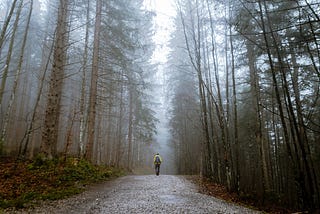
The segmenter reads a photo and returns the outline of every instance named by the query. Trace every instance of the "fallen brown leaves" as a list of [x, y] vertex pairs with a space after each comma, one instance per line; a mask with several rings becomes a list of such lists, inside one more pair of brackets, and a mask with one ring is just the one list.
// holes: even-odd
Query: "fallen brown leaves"
[[31, 163], [28, 161], [21, 162], [17, 162], [13, 160], [2, 160], [0, 163], [0, 200], [8, 200], [17, 198], [21, 196], [26, 193], [26, 191], [35, 193], [40, 192], [50, 187], [50, 175], [37, 172], [37, 174], [27, 169], [27, 165]]
[[193, 177], [192, 179], [199, 187], [199, 191], [202, 193], [216, 197], [224, 200], [229, 202], [236, 203], [241, 203], [241, 201], [239, 197], [236, 193], [232, 193], [228, 192], [225, 186], [217, 184], [213, 182], [208, 179], [199, 177], [197, 176], [198, 177]]
[[256, 200], [250, 200], [241, 198], [237, 193], [233, 192], [228, 192], [227, 188], [224, 186], [213, 182], [208, 179], [199, 177], [200, 176], [192, 176], [188, 178], [198, 185], [199, 189], [201, 193], [216, 197], [231, 203], [237, 204], [254, 209], [266, 212], [267, 213], [277, 214], [288, 213], [292, 213], [293, 211], [282, 207], [276, 206], [273, 204], [267, 203], [261, 204], [261, 202], [257, 197]]
[[2, 208], [14, 207], [19, 208], [31, 206], [38, 201], [45, 200], [53, 200], [65, 198], [83, 191], [87, 185], [120, 176], [124, 173], [122, 170], [110, 167], [93, 165], [85, 160], [79, 160], [75, 165], [74, 158], [70, 158], [66, 160], [62, 160], [58, 159], [54, 160], [43, 160], [39, 157], [32, 161], [24, 161], [7, 158], [0, 158], [0, 213]]

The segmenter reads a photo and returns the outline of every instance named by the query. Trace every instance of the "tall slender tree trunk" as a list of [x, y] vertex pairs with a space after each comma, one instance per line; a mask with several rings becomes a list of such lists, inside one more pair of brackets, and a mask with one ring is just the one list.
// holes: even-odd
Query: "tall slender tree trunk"
[[206, 45], [206, 51], [204, 51], [207, 59], [207, 62], [204, 64], [208, 64], [207, 69], [206, 82], [208, 95], [210, 95], [211, 96], [207, 96], [208, 110], [208, 117], [210, 128], [210, 145], [212, 145], [213, 155], [211, 165], [212, 170], [217, 170], [217, 173], [214, 173], [217, 182], [220, 183], [222, 182], [221, 158], [219, 146], [218, 135], [215, 127], [214, 114], [214, 106], [217, 104], [213, 95], [212, 84], [212, 80], [211, 69], [209, 64], [210, 60], [209, 53], [210, 53], [209, 49], [209, 45]]
[[87, 0], [87, 9], [86, 20], [87, 24], [86, 25], [85, 44], [85, 45], [82, 68], [82, 80], [81, 89], [80, 108], [80, 123], [79, 142], [79, 156], [81, 159], [84, 155], [84, 140], [86, 124], [85, 117], [85, 97], [86, 79], [86, 75], [88, 59], [88, 49], [89, 35], [89, 31], [90, 11], [90, 0]]
[[65, 162], [66, 161], [68, 156], [68, 154], [73, 142], [72, 139], [72, 133], [73, 127], [76, 117], [77, 113], [76, 112], [76, 107], [74, 107], [74, 108], [69, 114], [69, 118], [67, 127], [66, 131], [67, 130], [65, 139], [66, 145], [65, 143], [64, 154], [63, 153]]
[[217, 91], [217, 104], [216, 106], [217, 110], [217, 114], [221, 136], [221, 140], [223, 147], [224, 152], [223, 156], [223, 160], [225, 169], [225, 176], [227, 184], [227, 188], [230, 190], [232, 189], [231, 185], [232, 175], [231, 162], [232, 164], [232, 156], [230, 150], [230, 145], [228, 140], [227, 125], [228, 125], [225, 120], [225, 115], [223, 106], [222, 101], [221, 91], [220, 80], [217, 61], [216, 59], [214, 33], [214, 29], [211, 8], [208, 0], [206, 0], [206, 3], [209, 15], [210, 21], [210, 26], [211, 36], [210, 34], [212, 49], [212, 60], [214, 68], [214, 75], [215, 83]]
[[99, 65], [99, 46], [100, 34], [101, 20], [102, 4], [102, 0], [97, 0], [96, 5], [96, 18], [95, 22], [94, 41], [93, 57], [92, 68], [91, 84], [90, 89], [89, 105], [88, 110], [88, 135], [86, 149], [85, 154], [85, 158], [90, 161], [92, 161], [93, 151], [95, 130], [96, 110], [97, 90], [98, 73]]
[[[20, 0], [20, 4], [18, 5], [18, 9], [12, 32], [12, 34], [11, 38], [7, 55], [5, 63], [4, 71], [3, 69], [2, 74], [2, 78], [0, 88], [0, 108], [2, 107], [3, 95], [5, 90], [6, 84], [7, 79], [10, 65], [11, 61], [12, 54], [15, 40], [15, 37], [20, 19], [21, 9], [22, 11], [23, 0]], [[0, 142], [1, 141], [3, 141], [4, 136], [1, 136]]]
[[265, 142], [262, 131], [263, 124], [262, 117], [262, 113], [260, 107], [260, 94], [259, 79], [258, 75], [256, 71], [256, 67], [254, 63], [255, 61], [253, 58], [254, 49], [253, 51], [252, 46], [248, 41], [246, 47], [247, 45], [247, 56], [249, 61], [250, 79], [250, 88], [252, 99], [252, 104], [254, 111], [254, 124], [255, 140], [260, 152], [260, 159], [262, 174], [262, 182], [263, 190], [269, 191], [270, 189], [269, 175], [268, 172], [266, 156], [265, 151]]
[[58, 20], [56, 30], [55, 44], [54, 53], [53, 65], [49, 85], [50, 83], [47, 105], [45, 114], [44, 129], [42, 133], [42, 138], [41, 151], [45, 156], [47, 158], [52, 159], [56, 155], [57, 149], [57, 144], [59, 131], [60, 113], [61, 107], [60, 105], [62, 96], [63, 82], [65, 70], [67, 47], [67, 41], [68, 35], [67, 31], [68, 27], [67, 25], [68, 21], [68, 8], [69, 0], [60, 0], [60, 3], [58, 13]]
[[112, 108], [112, 101], [111, 98], [108, 106], [107, 117], [106, 119], [108, 122], [106, 130], [106, 141], [107, 147], [106, 145], [107, 155], [107, 163], [110, 165], [112, 165], [113, 151], [113, 146], [111, 138], [112, 124], [111, 116]]
[[[40, 103], [41, 98], [44, 87], [46, 75], [47, 73], [50, 61], [50, 58], [52, 54], [54, 46], [54, 44], [52, 44], [49, 51], [48, 56], [44, 56], [47, 54], [44, 54], [45, 46], [48, 45], [44, 43], [43, 45], [42, 54], [42, 61], [40, 71], [42, 71], [41, 79], [39, 81], [39, 85], [35, 102], [32, 113], [31, 120], [27, 127], [25, 136], [25, 140], [23, 139], [21, 143], [21, 144], [25, 143], [24, 144], [21, 155], [24, 156], [26, 155], [30, 140], [31, 142], [32, 140], [32, 132], [34, 131], [34, 127], [36, 122], [36, 117]], [[31, 149], [30, 156], [31, 159], [33, 156], [33, 149]]]
[[[12, 55], [15, 39], [15, 35], [17, 31], [19, 20], [20, 22], [20, 16], [22, 8], [23, 2], [23, 0], [20, 0], [20, 4], [19, 4], [17, 13], [13, 28], [13, 30], [9, 46], [9, 48], [6, 59], [4, 69], [2, 73], [2, 79], [0, 87], [0, 109], [1, 109], [3, 105], [2, 106], [3, 97], [6, 85]], [[9, 105], [6, 116], [5, 117], [4, 124], [1, 131], [0, 140], [0, 154], [2, 154], [3, 145], [5, 144], [6, 139], [7, 126], [9, 122], [9, 118], [10, 110], [11, 107], [9, 103]]]
[[120, 98], [119, 103], [120, 101], [119, 117], [117, 127], [117, 133], [115, 141], [116, 143], [116, 165], [118, 168], [121, 164], [121, 161], [123, 153], [122, 146], [122, 124], [124, 108], [123, 98], [124, 96], [124, 89], [122, 85], [121, 84], [123, 81], [123, 73], [121, 73], [121, 78], [120, 76], [121, 82], [120, 80], [119, 86], [121, 87], [120, 92]]
[[[290, 145], [290, 141], [288, 127], [287, 125], [280, 93], [279, 85], [273, 60], [272, 61], [272, 56], [270, 46], [270, 41], [268, 40], [266, 26], [265, 21], [263, 15], [264, 13], [262, 9], [262, 1], [265, 3], [265, 0], [260, 0], [259, 1], [260, 19], [261, 19], [264, 41], [265, 41], [269, 64], [271, 69], [272, 79], [275, 91], [276, 98], [282, 126], [284, 135], [284, 140], [287, 150], [288, 155], [291, 163], [291, 166], [293, 170], [294, 176], [297, 186], [299, 198], [303, 201], [303, 204], [305, 204], [305, 186], [304, 181], [301, 177], [301, 165], [300, 161], [295, 158]], [[297, 149], [295, 144], [294, 147], [297, 155]], [[265, 11], [266, 9], [266, 5], [264, 5]], [[303, 192], [301, 196], [299, 192]]]
[[303, 152], [305, 155], [304, 160], [305, 164], [311, 165], [306, 167], [307, 170], [309, 167], [310, 173], [310, 177], [308, 182], [312, 182], [314, 187], [314, 193], [313, 197], [315, 201], [314, 202], [315, 204], [319, 204], [320, 200], [319, 190], [317, 182], [317, 178], [313, 162], [311, 155], [306, 128], [304, 127], [306, 127], [303, 116], [302, 105], [300, 95], [298, 76], [299, 73], [295, 54], [293, 50], [292, 48], [291, 51], [291, 56], [293, 65], [292, 84], [293, 89], [294, 93], [297, 118], [297, 125], [296, 129], [300, 136], [305, 152]]
[[[235, 163], [235, 189], [239, 194], [240, 190], [240, 171], [239, 156], [240, 152], [238, 130], [238, 119], [237, 98], [236, 82], [235, 71], [235, 67], [234, 52], [232, 34], [231, 25], [229, 25], [229, 37], [230, 43], [231, 63], [231, 68], [232, 84], [232, 88], [233, 116], [234, 119], [233, 124], [234, 140], [235, 152], [235, 159], [234, 157]], [[232, 13], [230, 4], [230, 0], [228, 1], [229, 5], [229, 17], [231, 17], [231, 13]]]
[[133, 89], [130, 85], [129, 87], [129, 113], [128, 130], [128, 155], [127, 166], [130, 170], [133, 165], [132, 151], [133, 149], [133, 114]]
[[[206, 165], [205, 167], [207, 176], [212, 179], [212, 176], [213, 172], [211, 162], [212, 164], [212, 158], [210, 142], [209, 125], [208, 111], [208, 107], [206, 97], [206, 88], [205, 83], [203, 79], [202, 63], [201, 48], [201, 39], [202, 41], [201, 32], [201, 27], [200, 12], [198, 7], [199, 3], [198, 0], [196, 0], [197, 9], [196, 12], [196, 21], [192, 20], [193, 36], [192, 40], [194, 41], [195, 55], [195, 68], [197, 72], [198, 76], [200, 97], [201, 103], [202, 114], [203, 124], [205, 135], [205, 161]], [[194, 25], [196, 22], [196, 28]]]
[[[235, 189], [234, 183], [233, 168], [234, 168], [233, 163], [233, 157], [231, 149], [231, 139], [232, 141], [230, 134], [230, 116], [231, 118], [230, 111], [230, 102], [229, 81], [229, 70], [230, 70], [229, 66], [228, 45], [228, 40], [229, 42], [228, 35], [228, 25], [229, 24], [225, 23], [225, 80], [226, 86], [225, 84], [226, 98], [226, 103], [225, 110], [226, 108], [225, 119], [225, 133], [226, 153], [227, 153], [229, 158], [228, 161], [228, 166], [226, 174], [228, 183], [227, 188], [228, 186], [229, 190], [234, 191]], [[227, 4], [229, 3], [228, 0], [225, 4], [225, 16], [227, 20], [228, 14], [228, 6]], [[221, 111], [224, 112], [224, 110]]]
[[[11, 110], [16, 97], [17, 90], [22, 68], [24, 57], [25, 48], [27, 40], [30, 22], [32, 13], [33, 5], [33, 0], [31, 0], [30, 5], [27, 21], [24, 33], [24, 35], [22, 43], [18, 66], [16, 72], [14, 81], [13, 86], [13, 90], [12, 90], [7, 111], [5, 118], [4, 126], [2, 132], [3, 139], [6, 136], [7, 132], [7, 128], [9, 121], [11, 113]], [[21, 1], [21, 3], [19, 6], [18, 15], [21, 13], [22, 3], [24, 1]], [[21, 147], [20, 146], [19, 151], [18, 155], [20, 153]], [[19, 20], [18, 16], [17, 19]]]
[[225, 172], [225, 176], [228, 190], [231, 190], [231, 177], [232, 179], [231, 170], [231, 163], [232, 157], [230, 151], [230, 146], [227, 137], [228, 137], [227, 130], [226, 116], [224, 110], [222, 99], [221, 91], [220, 78], [218, 67], [216, 60], [215, 46], [214, 35], [213, 22], [211, 12], [208, 1], [207, 0], [207, 5], [209, 13], [210, 21], [211, 38], [212, 44], [212, 59], [214, 63], [214, 75], [215, 83], [217, 91], [217, 107], [216, 105], [217, 111], [218, 122], [219, 126], [221, 135], [221, 140], [223, 147], [223, 157]]
[[[94, 151], [93, 153], [95, 154], [93, 158], [92, 159], [93, 162], [98, 165], [101, 165], [102, 161], [103, 151], [104, 153], [103, 149], [102, 136], [101, 138], [102, 132], [102, 117], [97, 117], [97, 128], [95, 136], [95, 142], [96, 142], [94, 146]], [[98, 113], [101, 109], [101, 105], [98, 105]]]
[[[194, 50], [191, 50], [189, 42], [184, 19], [182, 14], [181, 7], [180, 10], [180, 15], [183, 27], [185, 40], [189, 57], [192, 64], [197, 73], [198, 79], [199, 92], [200, 102], [201, 114], [201, 118], [204, 134], [205, 139], [203, 144], [201, 145], [204, 158], [202, 160], [203, 165], [204, 175], [211, 177], [212, 170], [211, 166], [210, 139], [208, 121], [207, 105], [205, 97], [205, 84], [202, 77], [201, 59], [200, 44], [200, 26], [199, 21], [200, 23], [198, 11], [197, 10], [198, 26], [197, 30], [194, 25], [194, 21], [192, 18], [192, 36], [191, 40], [193, 41]], [[193, 57], [192, 52], [196, 52]]]
[[[276, 45], [279, 44], [277, 40], [277, 35], [273, 32], [271, 27], [269, 13], [265, 0], [264, 1], [264, 5], [265, 13], [267, 18], [269, 29], [271, 33], [271, 36], [275, 45], [275, 49], [279, 65], [280, 65], [280, 72], [282, 80], [282, 84], [286, 98], [287, 107], [288, 113], [291, 129], [292, 136], [294, 137], [294, 143], [296, 143], [299, 151], [296, 155], [299, 163], [301, 159], [301, 163], [299, 169], [298, 178], [302, 192], [303, 208], [316, 207], [320, 206], [314, 202], [320, 200], [315, 198], [320, 195], [314, 192], [317, 191], [316, 182], [312, 179], [315, 179], [315, 175], [313, 175], [313, 169], [309, 151], [308, 148], [309, 148], [307, 136], [303, 133], [300, 132], [298, 122], [294, 110], [291, 95], [289, 89], [289, 84], [287, 78], [286, 72], [284, 68], [285, 67], [281, 53], [281, 45]], [[298, 116], [300, 113], [298, 111]], [[303, 122], [303, 120], [299, 122]], [[296, 96], [297, 99], [297, 93]]]

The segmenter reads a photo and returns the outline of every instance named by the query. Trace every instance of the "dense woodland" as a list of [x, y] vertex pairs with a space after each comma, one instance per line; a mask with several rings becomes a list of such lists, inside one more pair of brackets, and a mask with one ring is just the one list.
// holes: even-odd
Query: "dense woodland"
[[296, 208], [319, 207], [320, 169], [320, 102], [319, 98], [320, 64], [320, 4], [319, 0], [268, 1], [264, 0], [240, 1], [189, 0], [177, 2], [176, 28], [172, 36], [171, 46], [172, 50], [168, 72], [170, 83], [172, 141], [176, 148], [179, 173], [200, 173], [224, 185], [230, 190], [240, 194], [249, 193], [263, 200], [273, 200], [287, 206]]
[[31, 158], [39, 154], [49, 158], [61, 156], [76, 156], [97, 163], [131, 168], [135, 165], [144, 164], [155, 132], [156, 119], [151, 108], [149, 81], [155, 71], [150, 62], [154, 47], [152, 43], [152, 12], [143, 10], [143, 1], [91, 1], [87, 0], [81, 1], [66, 0], [60, 1], [12, 0], [1, 2], [1, 27], [0, 50], [1, 86], [0, 90], [1, 118], [1, 153], [10, 154], [23, 158]]
[[[171, 50], [165, 70], [168, 106], [169, 126], [171, 136], [170, 145], [173, 150], [178, 174], [199, 174], [227, 187], [228, 191], [259, 198], [263, 201], [273, 201], [292, 208], [320, 208], [320, 50], [320, 0], [175, 0], [176, 16], [169, 46]], [[155, 99], [152, 95], [157, 67], [152, 60], [155, 44], [153, 37], [156, 30], [153, 20], [155, 12], [146, 9], [144, 0], [58, 0], [50, 1], [28, 0], [0, 0], [0, 152], [2, 156], [12, 156], [22, 159], [31, 159], [38, 155], [48, 158], [73, 156], [86, 159], [94, 163], [125, 167], [129, 169], [148, 165], [152, 156], [157, 124]]]

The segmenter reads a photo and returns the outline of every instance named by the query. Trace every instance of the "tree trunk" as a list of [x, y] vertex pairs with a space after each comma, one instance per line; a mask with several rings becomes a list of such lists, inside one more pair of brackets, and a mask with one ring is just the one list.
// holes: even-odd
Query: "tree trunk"
[[[300, 95], [298, 76], [299, 73], [297, 64], [295, 54], [291, 48], [291, 53], [293, 72], [291, 80], [292, 80], [293, 94], [294, 92], [296, 111], [297, 119], [295, 119], [295, 129], [298, 136], [297, 138], [300, 142], [299, 144], [301, 148], [302, 152], [302, 157], [304, 165], [305, 170], [307, 170], [306, 174], [308, 175], [306, 183], [308, 184], [309, 191], [314, 201], [314, 205], [319, 204], [320, 197], [319, 195], [319, 191], [317, 183], [317, 179], [312, 158], [311, 159], [311, 155], [307, 133], [305, 126], [306, 127], [303, 117], [302, 105]], [[291, 108], [291, 110], [293, 115], [293, 106]], [[288, 99], [290, 98], [288, 94]]]
[[254, 62], [253, 56], [254, 50], [252, 49], [252, 45], [250, 45], [248, 40], [246, 47], [247, 45], [247, 57], [249, 61], [250, 79], [250, 88], [252, 100], [252, 106], [254, 110], [254, 124], [255, 140], [259, 149], [260, 155], [261, 166], [262, 174], [262, 183], [264, 191], [269, 191], [270, 189], [269, 173], [268, 172], [267, 160], [265, 148], [266, 148], [265, 141], [262, 128], [263, 126], [262, 112], [260, 108], [260, 92], [259, 79]]
[[[21, 74], [22, 66], [23, 65], [25, 48], [27, 40], [30, 22], [32, 13], [33, 5], [33, 0], [31, 0], [30, 4], [29, 15], [28, 13], [27, 23], [25, 28], [23, 40], [21, 48], [20, 56], [19, 57], [19, 61], [13, 85], [13, 90], [12, 90], [6, 115], [3, 129], [2, 133], [3, 139], [6, 135], [7, 131], [7, 127], [11, 113], [11, 109], [15, 100], [18, 86], [19, 79]], [[18, 17], [21, 12], [22, 6], [22, 2], [24, 1], [21, 1], [21, 3], [19, 6], [19, 8], [17, 16], [17, 22], [19, 19]], [[20, 146], [18, 154], [20, 154], [21, 148]]]
[[68, 0], [60, 0], [58, 15], [58, 19], [56, 31], [55, 43], [53, 64], [52, 71], [49, 84], [50, 84], [47, 105], [45, 114], [44, 129], [42, 133], [42, 142], [40, 150], [44, 154], [46, 158], [52, 159], [56, 155], [58, 136], [60, 117], [60, 111], [61, 107], [60, 104], [62, 96], [62, 92], [64, 75], [65, 70], [67, 47], [67, 31], [68, 9]]
[[84, 140], [86, 124], [85, 117], [85, 95], [86, 79], [86, 75], [88, 59], [88, 51], [89, 29], [90, 13], [90, 0], [87, 0], [87, 7], [86, 22], [87, 20], [85, 39], [85, 46], [83, 59], [82, 70], [82, 79], [81, 90], [80, 109], [80, 123], [79, 142], [79, 156], [81, 159], [84, 155]]
[[107, 115], [106, 119], [108, 122], [106, 130], [106, 140], [107, 148], [106, 146], [107, 154], [107, 163], [108, 165], [112, 165], [113, 155], [113, 146], [111, 138], [112, 124], [111, 114], [112, 110], [112, 100], [111, 98], [108, 106]]
[[[196, 30], [194, 25], [194, 21], [192, 18], [192, 36], [191, 40], [193, 41], [194, 50], [191, 50], [186, 30], [186, 26], [184, 20], [181, 9], [180, 10], [180, 15], [182, 22], [184, 33], [185, 41], [189, 57], [192, 64], [197, 73], [198, 78], [199, 94], [200, 99], [201, 117], [203, 128], [205, 138], [202, 151], [203, 151], [204, 160], [204, 175], [211, 177], [212, 170], [211, 168], [211, 164], [210, 141], [210, 137], [208, 127], [208, 122], [207, 105], [205, 97], [204, 82], [202, 76], [201, 60], [200, 45], [200, 26], [199, 21], [200, 23], [198, 11], [197, 10], [198, 26]], [[191, 53], [195, 52], [194, 57]]]
[[76, 109], [75, 106], [72, 112], [70, 112], [69, 117], [68, 123], [66, 136], [65, 141], [66, 142], [64, 152], [64, 159], [66, 162], [68, 154], [69, 150], [72, 145], [73, 141], [72, 140], [72, 132], [75, 119], [77, 114], [76, 111]]
[[[20, 16], [22, 8], [22, 5], [23, 1], [21, 0], [18, 9], [16, 16], [16, 18], [14, 23], [13, 30], [9, 46], [9, 48], [5, 64], [4, 70], [2, 74], [2, 78], [0, 90], [0, 109], [1, 109], [3, 105], [2, 106], [3, 97], [6, 85], [9, 69], [11, 61], [12, 54], [14, 46], [15, 39], [15, 35], [17, 31], [19, 20], [20, 22]], [[6, 137], [7, 127], [9, 122], [10, 110], [12, 103], [9, 103], [9, 104], [6, 115], [5, 114], [4, 124], [1, 131], [0, 140], [0, 155], [1, 155], [3, 151], [2, 150], [3, 146], [6, 142]], [[14, 102], [13, 101], [12, 97], [10, 102]]]
[[[44, 51], [47, 44], [45, 43], [43, 44], [42, 57], [42, 61], [40, 71], [43, 71], [39, 83], [40, 84], [38, 88], [37, 95], [35, 101], [31, 118], [31, 120], [27, 127], [25, 137], [25, 143], [23, 138], [22, 143], [23, 145], [24, 143], [23, 149], [21, 155], [24, 156], [26, 155], [30, 140], [31, 142], [32, 140], [32, 135], [31, 135], [34, 130], [34, 126], [36, 121], [36, 116], [38, 112], [38, 107], [39, 107], [43, 89], [44, 89], [45, 80], [49, 65], [50, 61], [50, 57], [52, 54], [54, 46], [54, 44], [51, 45], [48, 56], [45, 56]], [[33, 148], [30, 153], [30, 158], [34, 157], [33, 156]]]
[[[234, 182], [236, 192], [240, 193], [240, 175], [239, 154], [239, 147], [238, 126], [238, 119], [237, 98], [236, 82], [235, 67], [234, 52], [232, 34], [231, 25], [229, 25], [229, 34], [230, 44], [231, 62], [231, 66], [232, 86], [232, 94], [233, 100], [232, 98], [233, 104], [233, 115], [234, 119], [233, 124], [234, 138], [235, 156], [234, 161], [235, 159], [235, 178]], [[231, 13], [230, 0], [229, 1], [229, 17], [231, 17]]]
[[88, 112], [88, 135], [86, 149], [85, 154], [85, 158], [90, 161], [92, 161], [95, 130], [96, 111], [96, 107], [97, 103], [96, 104], [97, 96], [97, 83], [98, 79], [99, 59], [99, 46], [100, 34], [101, 20], [102, 4], [102, 0], [97, 0], [96, 5], [96, 18], [95, 22], [94, 41], [93, 57], [92, 68], [91, 84], [90, 89], [90, 94]]
[[132, 91], [133, 89], [130, 85], [129, 88], [129, 106], [128, 131], [128, 153], [127, 168], [130, 169], [132, 168], [133, 164], [132, 152], [133, 148], [133, 130], [132, 132], [133, 126], [133, 91]]
[[[310, 157], [308, 141], [304, 128], [299, 129], [299, 122], [302, 122], [300, 128], [305, 126], [302, 118], [298, 121], [297, 120], [292, 101], [292, 96], [289, 89], [289, 84], [287, 78], [285, 67], [281, 50], [280, 51], [281, 45], [276, 45], [278, 44], [277, 35], [272, 31], [270, 23], [268, 23], [273, 41], [275, 45], [275, 49], [279, 64], [280, 68], [280, 72], [282, 79], [283, 88], [286, 96], [286, 100], [288, 113], [291, 129], [292, 136], [294, 137], [294, 143], [296, 143], [300, 151], [296, 154], [299, 161], [301, 160], [301, 164], [299, 168], [298, 180], [302, 189], [303, 203], [303, 208], [314, 208], [318, 206], [317, 203], [319, 199], [319, 194], [314, 192], [318, 192], [317, 187], [316, 180], [316, 176], [313, 174], [314, 170], [312, 165], [312, 161]], [[298, 118], [302, 113], [299, 108], [300, 106], [299, 102], [300, 98], [299, 97], [297, 88], [294, 87], [294, 95], [296, 99], [297, 108], [297, 112]], [[270, 22], [269, 13], [267, 7], [265, 0], [264, 3], [264, 7], [268, 22]]]
[[[7, 55], [4, 69], [2, 73], [2, 78], [0, 90], [0, 108], [2, 107], [3, 93], [4, 95], [5, 88], [9, 70], [10, 65], [11, 61], [12, 54], [14, 46], [15, 39], [15, 35], [17, 31], [19, 20], [20, 22], [20, 16], [22, 8], [23, 2], [23, 0], [20, 0], [20, 4], [19, 4], [17, 13], [12, 32], [11, 38]], [[4, 142], [4, 137], [2, 134], [0, 141]]]
[[116, 155], [116, 165], [118, 168], [121, 164], [121, 161], [123, 153], [122, 146], [122, 124], [124, 108], [123, 98], [124, 96], [124, 90], [122, 84], [121, 86], [121, 82], [123, 82], [123, 73], [121, 73], [121, 75], [119, 85], [121, 87], [120, 91], [119, 110], [119, 115], [117, 127], [117, 133], [115, 141], [116, 143], [116, 151], [115, 149]]
[[[301, 171], [301, 166], [300, 161], [295, 158], [290, 145], [290, 141], [288, 129], [284, 112], [281, 99], [279, 85], [276, 74], [277, 71], [276, 71], [272, 57], [270, 46], [270, 42], [267, 37], [266, 25], [264, 20], [262, 6], [261, 0], [259, 0], [260, 17], [262, 25], [263, 34], [265, 43], [266, 43], [266, 48], [272, 76], [273, 83], [276, 95], [276, 98], [281, 121], [284, 134], [284, 139], [287, 150], [291, 164], [294, 173], [294, 177], [296, 181], [298, 192], [302, 191], [302, 196], [299, 196], [300, 198], [303, 202], [303, 204], [307, 203], [304, 195], [305, 195], [306, 190], [305, 189], [304, 179], [302, 178]], [[263, 0], [265, 10], [267, 10], [267, 8], [265, 4], [265, 0]], [[272, 31], [271, 26], [269, 26], [270, 30], [271, 33]], [[297, 155], [297, 149], [295, 144], [295, 149]], [[273, 37], [273, 42], [277, 42], [276, 41]], [[272, 32], [271, 35], [273, 36]]]

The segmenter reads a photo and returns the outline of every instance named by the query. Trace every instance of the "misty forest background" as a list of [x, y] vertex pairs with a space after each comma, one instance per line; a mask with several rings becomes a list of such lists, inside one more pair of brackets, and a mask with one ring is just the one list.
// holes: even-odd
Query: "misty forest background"
[[[266, 200], [274, 200], [285, 206], [299, 208], [319, 208], [320, 200], [320, 10], [320, 0], [236, 0], [175, 0], [176, 15], [169, 45], [170, 51], [164, 72], [168, 123], [170, 131], [169, 145], [173, 152], [173, 164], [177, 174], [199, 174], [227, 187], [229, 191]], [[25, 0], [0, 0], [0, 151], [3, 156], [31, 159], [40, 154], [45, 158], [66, 157], [79, 157], [95, 163], [132, 169], [150, 167], [150, 160], [159, 147], [155, 139], [159, 118], [155, 117], [159, 105], [156, 101], [157, 65], [154, 61], [155, 42], [153, 37], [157, 29], [153, 22], [156, 13], [146, 7], [144, 0], [57, 0], [53, 1]]]

